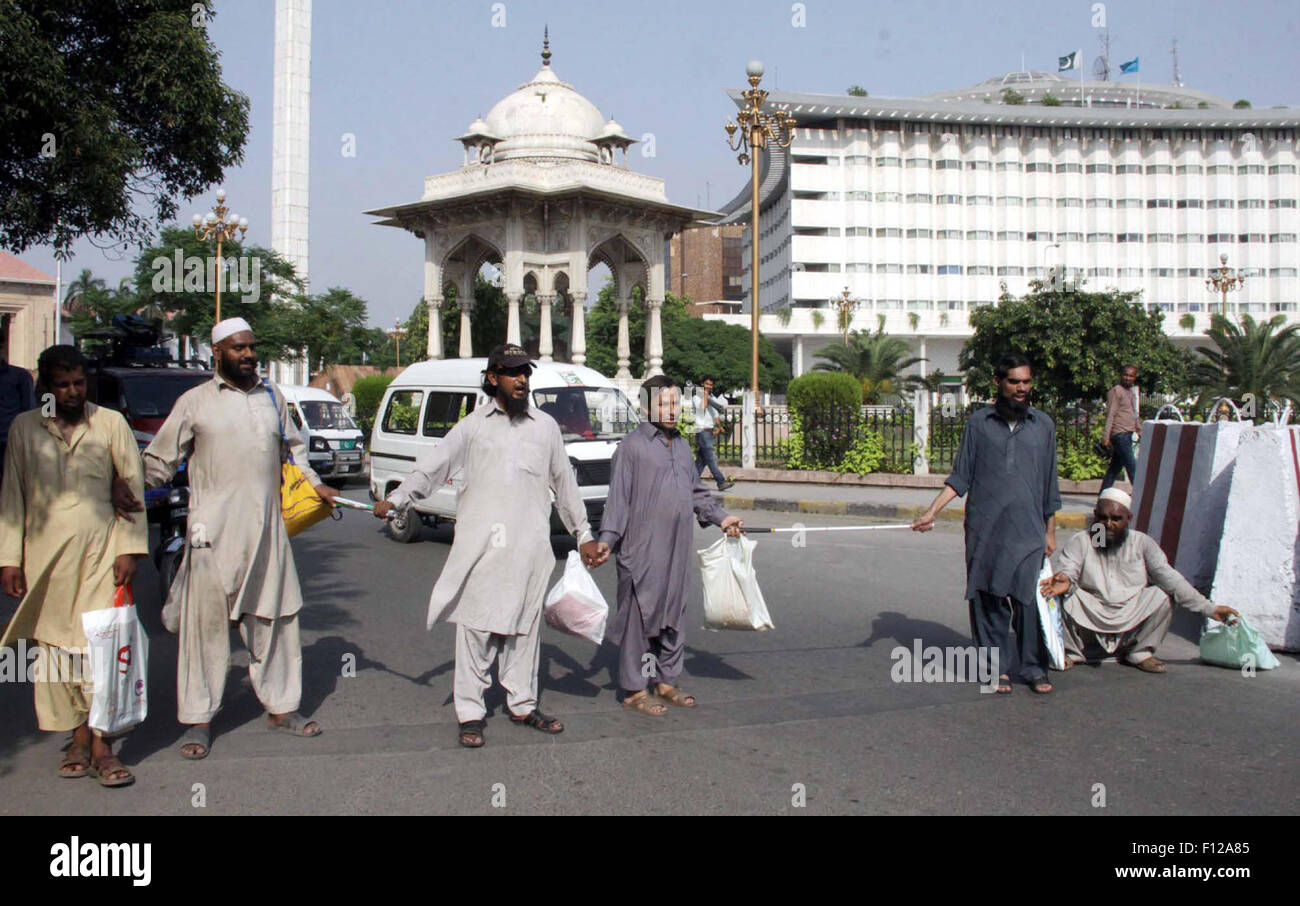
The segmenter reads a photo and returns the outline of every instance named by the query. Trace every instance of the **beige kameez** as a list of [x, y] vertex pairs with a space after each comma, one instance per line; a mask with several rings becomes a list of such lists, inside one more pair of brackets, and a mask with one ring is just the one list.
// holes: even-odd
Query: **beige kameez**
[[181, 723], [208, 723], [220, 708], [229, 660], [229, 622], [236, 621], [252, 657], [250, 677], [256, 695], [270, 713], [280, 714], [298, 710], [301, 693], [301, 650], [296, 619], [303, 599], [280, 505], [282, 424], [290, 452], [312, 486], [321, 481], [308, 464], [308, 452], [288, 415], [284, 396], [273, 383], [274, 399], [264, 383], [245, 392], [219, 375], [182, 395], [144, 454], [146, 484], [153, 489], [169, 481], [182, 461], [187, 461], [189, 489], [189, 546], [170, 590], [163, 616], [167, 629], [180, 634], [178, 657], [178, 716]]
[[38, 642], [40, 663], [35, 699], [39, 727], [45, 730], [71, 730], [87, 722], [91, 682], [82, 614], [114, 606], [114, 561], [121, 555], [148, 555], [147, 524], [142, 513], [131, 522], [117, 518], [111, 501], [114, 472], [129, 483], [137, 497], [143, 500], [143, 476], [137, 442], [121, 413], [86, 402], [84, 418], [66, 441], [53, 417], [44, 417], [38, 409], [19, 414], [11, 425], [0, 492], [0, 566], [22, 567], [27, 590], [0, 643], [7, 647], [24, 638]]

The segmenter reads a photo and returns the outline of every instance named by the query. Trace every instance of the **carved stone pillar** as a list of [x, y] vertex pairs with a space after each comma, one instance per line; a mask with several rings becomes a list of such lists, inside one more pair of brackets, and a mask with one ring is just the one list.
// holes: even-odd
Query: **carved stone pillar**
[[473, 356], [470, 313], [473, 305], [472, 299], [462, 299], [457, 301], [460, 309], [459, 356], [463, 358], [469, 358]]
[[428, 299], [428, 317], [429, 321], [427, 353], [430, 359], [437, 360], [443, 358], [443, 344], [441, 318], [444, 298], [440, 296], [435, 296]]
[[663, 348], [662, 338], [661, 315], [663, 303], [663, 299], [647, 299], [647, 310], [646, 355], [647, 364], [646, 377], [662, 374]]
[[521, 293], [507, 293], [508, 313], [506, 342], [517, 345], [521, 343], [520, 311]]
[[545, 362], [553, 362], [553, 351], [552, 322], [551, 318], [553, 301], [556, 297], [554, 293], [537, 294], [539, 309], [539, 360]]
[[617, 302], [619, 316], [618, 327], [617, 352], [617, 369], [616, 378], [622, 381], [631, 381], [632, 377], [629, 369], [630, 359], [630, 346], [628, 316], [630, 301], [624, 297], [620, 297]]
[[580, 365], [585, 364], [585, 303], [587, 294], [583, 292], [577, 292], [571, 294], [573, 308], [570, 349], [572, 363]]

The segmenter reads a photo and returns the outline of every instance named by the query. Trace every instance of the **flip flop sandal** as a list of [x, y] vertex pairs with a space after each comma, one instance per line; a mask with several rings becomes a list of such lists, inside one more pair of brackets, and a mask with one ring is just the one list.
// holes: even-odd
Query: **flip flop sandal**
[[510, 721], [515, 724], [529, 726], [549, 734], [557, 734], [563, 731], [563, 725], [558, 719], [544, 714], [535, 708], [530, 714], [522, 717], [517, 716], [507, 711]]
[[996, 694], [1008, 695], [1013, 693], [1014, 687], [1009, 676], [999, 676], [997, 685], [995, 689]]
[[684, 693], [679, 687], [663, 685], [671, 691], [666, 693], [662, 691], [657, 687], [656, 692], [657, 696], [665, 701], [677, 706], [687, 708], [693, 708], [698, 706], [694, 696]]
[[295, 711], [283, 716], [279, 722], [274, 721], [268, 714], [268, 726], [270, 730], [286, 732], [299, 737], [312, 737], [319, 736], [322, 731], [317, 721], [307, 719]]
[[1041, 695], [1050, 694], [1053, 690], [1053, 686], [1048, 680], [1046, 676], [1041, 676], [1029, 681], [1030, 687], [1034, 693]]
[[73, 744], [68, 749], [65, 757], [59, 766], [57, 773], [60, 778], [71, 779], [85, 777], [89, 772], [89, 767], [91, 756], [89, 748]]
[[[666, 716], [668, 708], [646, 692], [642, 691], [636, 695], [625, 698], [622, 703], [623, 707], [649, 716], [658, 717]], [[662, 710], [650, 710], [655, 707]]]
[[481, 719], [459, 723], [458, 741], [460, 745], [469, 748], [475, 748], [482, 747], [485, 743], [483, 732], [486, 726], [485, 721]]
[[[101, 786], [108, 787], [119, 787], [131, 785], [135, 782], [135, 777], [122, 763], [117, 756], [111, 755], [101, 759], [97, 765], [93, 759], [88, 762], [88, 771], [90, 775], [96, 777]], [[125, 776], [112, 777], [113, 774], [120, 774], [125, 771]]]
[[[207, 757], [210, 751], [210, 727], [191, 725], [182, 738], [180, 744], [180, 752], [182, 757], [188, 760], [200, 760]], [[186, 753], [185, 748], [190, 745], [201, 746], [201, 751], [194, 753]]]

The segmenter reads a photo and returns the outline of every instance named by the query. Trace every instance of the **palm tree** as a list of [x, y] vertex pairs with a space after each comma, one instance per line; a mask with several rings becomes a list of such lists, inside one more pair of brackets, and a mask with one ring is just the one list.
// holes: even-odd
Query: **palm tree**
[[107, 292], [106, 282], [101, 278], [96, 278], [90, 269], [84, 268], [76, 278], [69, 283], [63, 301], [65, 310], [70, 314], [74, 314], [79, 310], [86, 310], [91, 297]]
[[1192, 364], [1191, 383], [1199, 392], [1198, 407], [1206, 401], [1221, 397], [1254, 401], [1256, 415], [1262, 416], [1267, 401], [1288, 401], [1300, 408], [1300, 324], [1285, 325], [1286, 317], [1280, 314], [1267, 321], [1257, 322], [1248, 314], [1241, 315], [1239, 324], [1220, 314], [1213, 314], [1207, 334], [1217, 348], [1198, 347], [1199, 358]]
[[848, 345], [831, 345], [818, 352], [817, 356], [828, 361], [814, 364], [814, 370], [847, 372], [858, 379], [862, 386], [864, 403], [877, 404], [885, 397], [910, 391], [919, 379], [914, 375], [902, 376], [903, 371], [926, 359], [913, 355], [909, 343], [899, 337], [886, 335], [880, 330], [869, 332], [855, 330], [850, 333]]

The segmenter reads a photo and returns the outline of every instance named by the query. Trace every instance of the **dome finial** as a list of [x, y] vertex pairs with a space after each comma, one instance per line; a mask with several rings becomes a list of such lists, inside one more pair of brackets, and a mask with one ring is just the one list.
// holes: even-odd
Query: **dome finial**
[[541, 53], [543, 68], [549, 67], [551, 52], [549, 49], [549, 27], [544, 25], [544, 38], [542, 54]]

